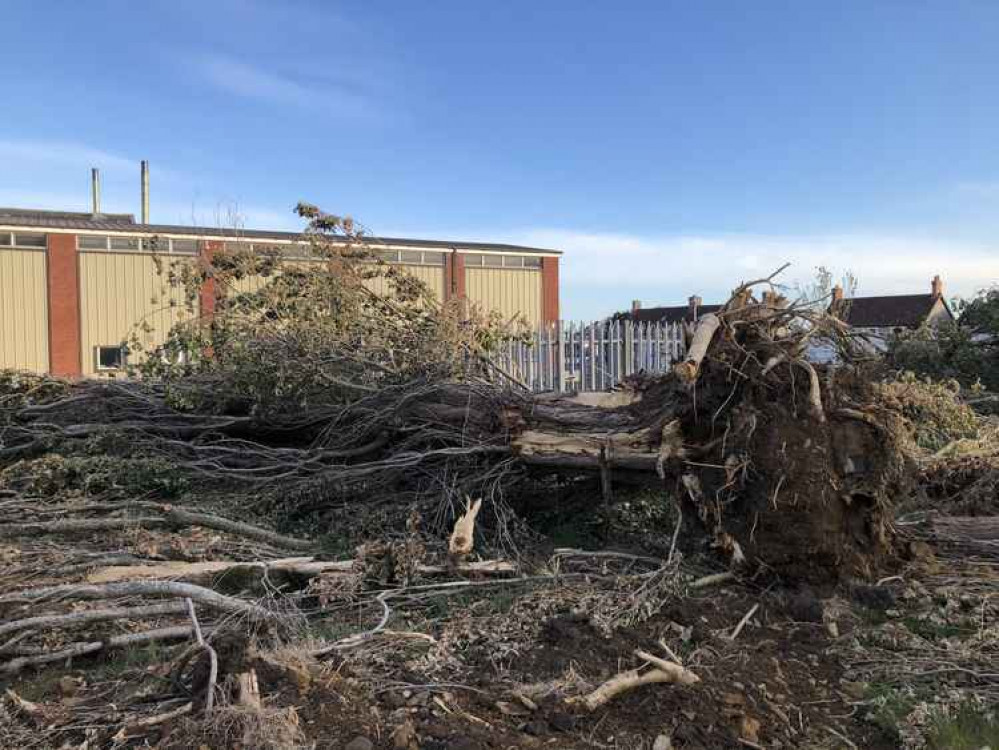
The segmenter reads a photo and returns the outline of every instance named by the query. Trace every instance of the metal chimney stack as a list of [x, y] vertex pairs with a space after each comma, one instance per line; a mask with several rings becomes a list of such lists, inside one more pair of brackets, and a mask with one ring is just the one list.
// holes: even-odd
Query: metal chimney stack
[[149, 224], [149, 164], [147, 160], [141, 160], [141, 224]]
[[100, 172], [98, 168], [92, 168], [91, 174], [92, 184], [92, 213], [96, 215], [101, 213], [101, 207], [100, 203], [101, 199], [100, 178]]

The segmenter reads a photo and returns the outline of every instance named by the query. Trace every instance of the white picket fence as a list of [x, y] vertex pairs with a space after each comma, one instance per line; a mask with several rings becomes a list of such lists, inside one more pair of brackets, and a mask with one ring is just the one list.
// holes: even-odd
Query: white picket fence
[[605, 390], [615, 385], [628, 375], [640, 372], [664, 372], [684, 353], [684, 340], [681, 326], [677, 323], [639, 323], [614, 319], [610, 321], [581, 322], [561, 321], [556, 324], [541, 325], [532, 333], [527, 342], [509, 342], [491, 358], [498, 367], [535, 392], [553, 391], [564, 392]]

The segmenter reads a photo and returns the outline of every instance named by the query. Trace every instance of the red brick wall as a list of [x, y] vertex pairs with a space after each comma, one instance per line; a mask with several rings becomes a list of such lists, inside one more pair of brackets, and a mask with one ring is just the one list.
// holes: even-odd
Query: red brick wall
[[447, 255], [446, 295], [448, 299], [465, 297], [466, 293], [466, 283], [465, 260], [463, 254], [453, 251]]
[[49, 368], [51, 373], [58, 376], [77, 377], [82, 376], [79, 270], [76, 235], [66, 234], [49, 234], [47, 242], [47, 292], [49, 336]]
[[542, 318], [544, 322], [555, 322], [559, 320], [559, 257], [543, 257], [542, 262]]

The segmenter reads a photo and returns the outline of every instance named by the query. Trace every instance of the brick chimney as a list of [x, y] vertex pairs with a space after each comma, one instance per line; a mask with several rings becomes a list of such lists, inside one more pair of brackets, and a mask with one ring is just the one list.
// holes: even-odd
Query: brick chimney
[[935, 275], [931, 282], [931, 294], [935, 299], [943, 296], [944, 286], [942, 279], [939, 275]]
[[843, 288], [840, 284], [836, 284], [832, 290], [832, 302], [837, 303], [842, 301], [844, 297], [844, 292]]
[[701, 297], [695, 295], [688, 298], [689, 314], [692, 321], [696, 321], [698, 318], [698, 308], [702, 305], [702, 301]]
[[642, 307], [641, 301], [636, 299], [632, 301], [631, 305], [631, 309], [632, 313], [638, 312]]

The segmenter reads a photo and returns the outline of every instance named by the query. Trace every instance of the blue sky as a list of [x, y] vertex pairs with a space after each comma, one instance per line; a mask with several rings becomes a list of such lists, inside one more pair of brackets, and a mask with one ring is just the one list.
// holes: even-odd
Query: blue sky
[[790, 259], [789, 281], [810, 278], [817, 264], [857, 274], [861, 293], [927, 292], [932, 274], [943, 274], [950, 292], [971, 293], [999, 278], [999, 3], [991, 0], [688, 0], [624, 3], [564, 1], [309, 2], [248, 0], [143, 2], [2, 0], [5, 40], [0, 49], [5, 114], [0, 121], [0, 204], [86, 210], [90, 165], [103, 168], [105, 211], [138, 211], [138, 160], [151, 160], [153, 222], [227, 224], [237, 212], [247, 227], [297, 228], [291, 209], [300, 198], [355, 217], [377, 234], [531, 243], [563, 249], [563, 310], [568, 317], [600, 316], [642, 298], [645, 304], [682, 302], [694, 291], [707, 300]]

